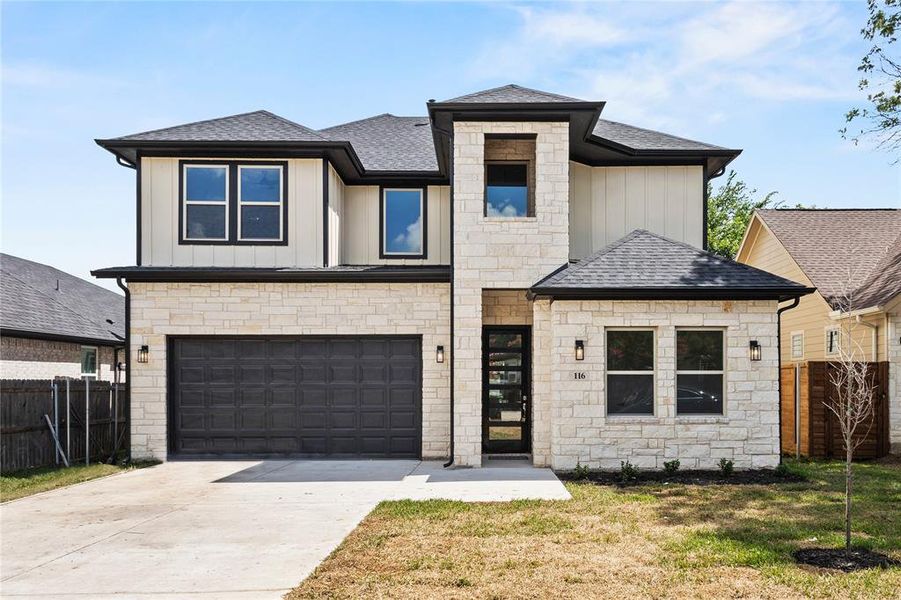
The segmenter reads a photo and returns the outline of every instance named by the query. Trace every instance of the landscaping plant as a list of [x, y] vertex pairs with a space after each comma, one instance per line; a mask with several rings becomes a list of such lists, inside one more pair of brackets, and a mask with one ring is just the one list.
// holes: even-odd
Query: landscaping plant
[[639, 470], [637, 466], [632, 465], [630, 461], [626, 460], [627, 461], [621, 461], [621, 481], [626, 482], [637, 480], [639, 475]]
[[663, 464], [665, 474], [671, 475], [675, 474], [679, 469], [680, 465], [680, 461], [677, 459], [669, 461], [665, 461]]
[[734, 469], [734, 465], [733, 461], [725, 458], [721, 458], [718, 463], [720, 471], [724, 477], [730, 477], [733, 473]]

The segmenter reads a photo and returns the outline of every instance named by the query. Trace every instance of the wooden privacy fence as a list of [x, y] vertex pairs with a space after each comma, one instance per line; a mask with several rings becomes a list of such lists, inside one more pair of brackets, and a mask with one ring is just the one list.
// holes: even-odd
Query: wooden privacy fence
[[[830, 379], [830, 370], [838, 367], [837, 363], [819, 361], [784, 365], [781, 370], [781, 380], [782, 450], [783, 454], [811, 457], [844, 457], [844, 445], [838, 420], [825, 405], [836, 391]], [[888, 384], [888, 362], [872, 362], [868, 364], [869, 375], [873, 377], [875, 400], [872, 427], [859, 426], [859, 434], [866, 436], [855, 452], [855, 458], [866, 459], [882, 457], [889, 454]]]
[[56, 429], [60, 449], [70, 464], [105, 461], [127, 452], [129, 445], [128, 421], [129, 401], [124, 384], [78, 379], [58, 379], [54, 380], [0, 380], [0, 470], [4, 473], [27, 468], [63, 465], [63, 456], [58, 452], [52, 431]]

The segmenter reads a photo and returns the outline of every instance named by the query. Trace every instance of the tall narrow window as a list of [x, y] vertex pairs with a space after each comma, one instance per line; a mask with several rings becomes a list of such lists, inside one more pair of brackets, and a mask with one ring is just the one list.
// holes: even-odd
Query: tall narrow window
[[244, 241], [277, 241], [283, 239], [283, 213], [282, 166], [239, 166], [238, 188], [239, 220], [239, 240]]
[[828, 356], [835, 356], [839, 354], [840, 334], [840, 328], [831, 328], [826, 330], [825, 335], [825, 354]]
[[606, 394], [608, 415], [654, 415], [654, 398], [655, 334], [653, 330], [631, 330], [608, 330], [606, 334], [607, 340], [607, 389]]
[[184, 165], [184, 213], [183, 218], [184, 226], [183, 237], [187, 240], [226, 240], [228, 228], [227, 200], [228, 196], [228, 167], [224, 165], [204, 166]]
[[486, 185], [485, 196], [485, 216], [492, 217], [524, 217], [529, 216], [528, 163], [524, 162], [493, 162], [486, 163], [485, 170]]
[[98, 350], [96, 347], [82, 346], [81, 351], [81, 375], [84, 377], [97, 377], [97, 356]]
[[695, 414], [722, 415], [724, 402], [724, 332], [720, 330], [678, 330], [676, 336], [676, 366], [677, 414]]
[[383, 189], [382, 208], [381, 254], [383, 258], [426, 258], [426, 242], [424, 233], [426, 226], [425, 193], [423, 189]]
[[791, 332], [791, 358], [799, 360], [804, 358], [804, 332]]

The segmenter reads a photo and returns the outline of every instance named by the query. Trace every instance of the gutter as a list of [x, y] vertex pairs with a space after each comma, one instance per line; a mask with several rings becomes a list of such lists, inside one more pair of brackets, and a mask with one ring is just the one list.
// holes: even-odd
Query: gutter
[[[782, 313], [795, 308], [800, 304], [800, 296], [794, 298], [791, 304], [777, 309], [777, 356], [778, 360], [777, 371], [778, 394], [779, 400], [777, 407], [778, 411], [779, 458], [780, 465], [782, 462], [782, 412], [781, 408], [782, 400], [782, 381], [781, 372], [782, 364], [781, 341], [781, 319]], [[795, 425], [795, 429], [799, 430], [800, 424], [796, 419]]]
[[[126, 379], [125, 386], [126, 394], [128, 399], [129, 413], [131, 412], [132, 401], [131, 390], [132, 377], [131, 372], [131, 338], [130, 325], [131, 321], [130, 306], [131, 301], [129, 288], [123, 284], [123, 279], [119, 276], [116, 280], [118, 287], [123, 290], [125, 297], [125, 373]], [[127, 461], [131, 463], [131, 443], [127, 449]], [[131, 414], [125, 416], [130, 428], [131, 418]], [[114, 448], [116, 445], [116, 440], [114, 440]], [[118, 363], [116, 369], [118, 374]]]

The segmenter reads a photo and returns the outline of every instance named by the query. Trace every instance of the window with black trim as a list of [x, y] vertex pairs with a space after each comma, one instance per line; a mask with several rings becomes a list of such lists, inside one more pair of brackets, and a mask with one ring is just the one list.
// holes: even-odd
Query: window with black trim
[[423, 188], [386, 188], [382, 190], [381, 207], [381, 258], [426, 258], [426, 194]]
[[98, 370], [97, 360], [98, 348], [91, 346], [81, 346], [81, 373], [82, 377], [96, 377]]
[[648, 329], [608, 329], [606, 333], [607, 348], [606, 353], [606, 395], [608, 415], [654, 415], [655, 381], [655, 331]]
[[499, 162], [485, 162], [485, 178], [486, 182], [485, 197], [485, 217], [506, 217], [511, 218], [533, 216], [530, 211], [528, 179], [528, 162], [497, 161]]
[[241, 163], [233, 161], [182, 161], [180, 179], [181, 214], [180, 243], [187, 244], [282, 245], [287, 243], [287, 164], [282, 162], [263, 162]]
[[677, 415], [722, 415], [724, 403], [724, 372], [725, 354], [724, 331], [705, 329], [701, 330], [681, 329], [676, 331], [676, 365]]

